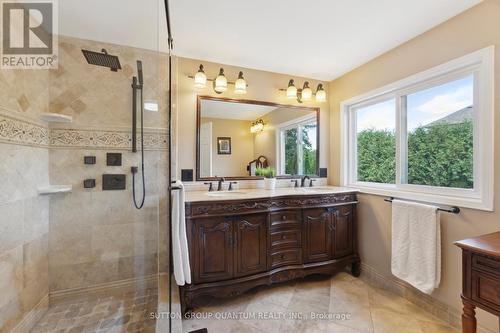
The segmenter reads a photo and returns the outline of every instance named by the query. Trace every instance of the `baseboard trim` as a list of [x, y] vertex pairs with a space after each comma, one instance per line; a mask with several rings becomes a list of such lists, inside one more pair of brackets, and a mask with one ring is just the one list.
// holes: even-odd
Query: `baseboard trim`
[[16, 326], [12, 329], [11, 333], [28, 333], [42, 317], [48, 309], [49, 305], [49, 296], [47, 293], [39, 302], [39, 303], [34, 306], [32, 310], [30, 310]]
[[[360, 278], [369, 284], [377, 287], [391, 291], [404, 298], [410, 302], [426, 310], [436, 317], [444, 321], [449, 325], [458, 329], [461, 329], [461, 312], [455, 308], [443, 303], [432, 297], [419, 291], [410, 285], [400, 280], [393, 276], [387, 276], [380, 273], [374, 268], [362, 262], [361, 265], [361, 273]], [[479, 333], [495, 333], [479, 324], [478, 325], [477, 329]]]
[[54, 291], [50, 292], [49, 295], [50, 304], [59, 303], [72, 298], [85, 295], [90, 295], [90, 296], [102, 293], [117, 292], [123, 292], [146, 289], [149, 288], [158, 287], [159, 278], [157, 274], [147, 276], [104, 283], [91, 286]]

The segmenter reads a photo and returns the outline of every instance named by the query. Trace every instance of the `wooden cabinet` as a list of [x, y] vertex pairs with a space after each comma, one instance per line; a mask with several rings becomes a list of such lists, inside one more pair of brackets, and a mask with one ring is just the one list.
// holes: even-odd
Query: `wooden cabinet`
[[194, 257], [194, 282], [199, 283], [230, 279], [234, 277], [239, 277], [265, 271], [267, 267], [266, 240], [267, 230], [267, 216], [262, 214], [228, 217], [217, 217], [206, 219], [199, 219], [194, 221], [193, 247]]
[[359, 258], [356, 246], [356, 207], [357, 199], [355, 193], [288, 196], [263, 199], [195, 202], [186, 204], [186, 224], [193, 284], [180, 287], [182, 312], [192, 308], [200, 295], [211, 295], [217, 297], [234, 296], [260, 285], [267, 285], [299, 278], [312, 274], [333, 274], [351, 264], [353, 275], [359, 276]]
[[234, 219], [235, 233], [235, 253], [235, 277], [240, 277], [265, 271], [267, 268], [267, 246], [266, 242], [267, 238], [267, 216], [262, 214], [258, 214], [256, 215], [251, 215], [241, 216]]
[[303, 210], [303, 225], [304, 247], [304, 262], [306, 263], [330, 260], [332, 257], [332, 236], [334, 225], [333, 213], [334, 209], [332, 208], [318, 208], [314, 209], [307, 209]]
[[344, 256], [352, 254], [354, 250], [353, 237], [354, 214], [352, 206], [341, 206], [340, 208], [334, 210], [332, 215], [334, 228], [333, 229], [333, 243], [332, 241], [333, 249], [333, 256], [336, 258], [340, 258]]
[[215, 281], [223, 280], [232, 278], [233, 274], [233, 261], [234, 256], [233, 245], [233, 224], [224, 218], [213, 218], [209, 219], [194, 220], [193, 245], [189, 249], [194, 255], [194, 264], [191, 265], [194, 273], [193, 279], [195, 283]]
[[463, 304], [462, 323], [462, 331], [465, 333], [476, 333], [477, 329], [477, 323], [475, 313], [475, 308], [478, 307], [495, 315], [500, 317], [500, 232], [480, 236], [455, 242], [455, 244], [462, 249], [462, 294], [461, 296]]

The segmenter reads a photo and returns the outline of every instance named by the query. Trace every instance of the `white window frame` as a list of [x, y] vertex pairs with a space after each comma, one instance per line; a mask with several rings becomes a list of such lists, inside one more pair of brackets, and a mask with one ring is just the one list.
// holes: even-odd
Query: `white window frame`
[[[485, 48], [367, 93], [344, 101], [340, 104], [341, 116], [341, 185], [358, 188], [362, 193], [397, 197], [404, 199], [448, 205], [456, 205], [462, 207], [493, 211], [494, 151], [494, 45]], [[406, 170], [406, 156], [401, 156], [406, 150], [400, 148], [406, 144], [406, 107], [402, 102], [406, 95], [433, 87], [462, 78], [474, 74], [474, 165], [473, 169], [474, 189], [462, 189], [410, 184], [405, 183], [406, 175], [402, 174], [402, 170]], [[356, 110], [361, 107], [394, 98], [396, 102], [396, 175], [395, 184], [385, 184], [357, 181], [357, 153]]]
[[[284, 130], [285, 131], [302, 125], [306, 125], [310, 123], [315, 123], [318, 127], [317, 119], [317, 115], [307, 115], [302, 117], [276, 125], [276, 150], [278, 153], [276, 157], [277, 161], [277, 165], [279, 169], [277, 174], [284, 175], [285, 173], [285, 159], [283, 158], [285, 150]], [[298, 138], [297, 142], [298, 156], [299, 161], [298, 166], [298, 175], [303, 174], [302, 155], [303, 153], [300, 147], [302, 132], [298, 130]]]

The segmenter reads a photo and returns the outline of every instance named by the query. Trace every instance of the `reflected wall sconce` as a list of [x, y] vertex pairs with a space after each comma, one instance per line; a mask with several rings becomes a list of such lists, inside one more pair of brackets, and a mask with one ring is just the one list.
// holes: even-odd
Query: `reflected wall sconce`
[[252, 123], [250, 130], [251, 133], [258, 133], [263, 131], [264, 129], [264, 125], [265, 125], [263, 120], [262, 119], [258, 119], [258, 120]]
[[194, 79], [194, 87], [198, 89], [204, 89], [207, 85], [207, 81], [212, 82], [212, 87], [217, 94], [220, 94], [228, 90], [228, 85], [235, 85], [234, 94], [247, 94], [247, 85], [246, 81], [243, 76], [243, 72], [240, 70], [237, 80], [234, 82], [228, 81], [224, 73], [224, 69], [222, 68], [219, 69], [219, 74], [213, 79], [208, 79], [204, 70], [204, 65], [200, 64], [198, 71], [194, 76], [188, 76], [188, 78]]
[[326, 93], [321, 83], [317, 85], [316, 93], [313, 93], [311, 88], [309, 86], [309, 81], [304, 82], [303, 87], [298, 89], [296, 87], [293, 79], [290, 79], [288, 85], [287, 89], [278, 89], [281, 91], [286, 91], [286, 95], [288, 99], [297, 99], [298, 103], [302, 103], [305, 101], [311, 101], [314, 95], [316, 102], [326, 102]]

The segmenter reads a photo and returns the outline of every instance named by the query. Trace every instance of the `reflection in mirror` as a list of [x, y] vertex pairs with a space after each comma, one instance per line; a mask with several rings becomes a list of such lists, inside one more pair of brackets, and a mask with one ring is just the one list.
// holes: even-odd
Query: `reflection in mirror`
[[207, 97], [199, 97], [198, 106], [198, 138], [197, 171], [198, 179], [204, 179], [212, 177], [233, 177], [242, 178], [255, 176], [256, 168], [271, 167], [275, 169], [278, 176], [306, 175], [317, 175], [318, 161], [319, 134], [318, 123], [319, 109], [314, 108], [290, 106], [254, 101], [246, 101]]

